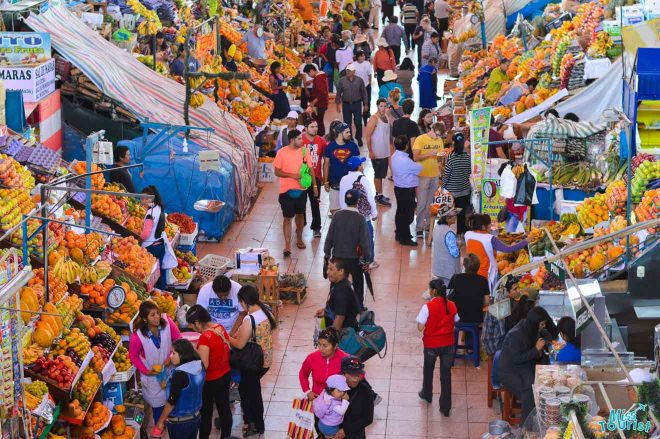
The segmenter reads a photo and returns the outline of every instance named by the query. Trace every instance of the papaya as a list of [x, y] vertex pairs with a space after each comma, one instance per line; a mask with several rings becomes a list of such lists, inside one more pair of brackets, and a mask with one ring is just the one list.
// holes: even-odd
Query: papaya
[[76, 247], [70, 250], [70, 256], [73, 261], [79, 264], [83, 264], [84, 262], [84, 255], [81, 249]]
[[614, 246], [610, 248], [609, 248], [607, 252], [607, 259], [611, 261], [616, 259], [620, 256], [625, 252], [624, 248], [620, 246]]
[[57, 332], [55, 333], [59, 334], [64, 329], [61, 317], [57, 317], [59, 316], [59, 310], [51, 303], [46, 303], [44, 306], [44, 311], [49, 313], [56, 314], [58, 315], [58, 316], [42, 316], [42, 318], [45, 317], [50, 317], [52, 321], [56, 326], [57, 328]]
[[49, 326], [44, 322], [39, 321], [37, 324], [32, 336], [35, 343], [37, 343], [40, 347], [45, 348], [49, 347], [53, 344], [54, 336], [50, 330]]
[[526, 107], [524, 102], [518, 101], [515, 105], [516, 114], [520, 114], [524, 112]]
[[597, 271], [602, 268], [605, 264], [606, 262], [606, 258], [604, 254], [602, 253], [596, 253], [590, 258], [589, 263], [589, 269], [593, 272]]

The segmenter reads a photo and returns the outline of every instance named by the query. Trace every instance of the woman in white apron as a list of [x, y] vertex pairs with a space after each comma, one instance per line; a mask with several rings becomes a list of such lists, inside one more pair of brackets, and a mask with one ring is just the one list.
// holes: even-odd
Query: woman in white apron
[[161, 273], [155, 287], [162, 290], [166, 288], [166, 271], [163, 267], [163, 258], [165, 255], [166, 249], [164, 241], [162, 237], [165, 229], [165, 221], [164, 208], [161, 196], [155, 186], [147, 186], [142, 190], [142, 194], [152, 195], [154, 199], [142, 199], [142, 205], [147, 211], [144, 220], [143, 230], [140, 235], [142, 241], [142, 246], [159, 261]]
[[526, 239], [516, 244], [509, 246], [500, 241], [497, 237], [490, 234], [488, 230], [491, 223], [490, 216], [485, 214], [474, 214], [467, 220], [468, 226], [471, 230], [465, 233], [466, 253], [473, 253], [480, 259], [480, 266], [478, 274], [484, 277], [488, 280], [491, 295], [494, 295], [494, 288], [498, 278], [498, 269], [496, 257], [496, 252], [512, 253], [526, 247], [528, 243]]
[[166, 392], [163, 384], [167, 382], [166, 363], [171, 353], [173, 341], [181, 338], [180, 332], [167, 314], [162, 314], [155, 302], [145, 301], [140, 305], [138, 317], [135, 322], [134, 331], [130, 338], [129, 349], [129, 357], [132, 363], [140, 372], [140, 378], [143, 397], [152, 409], [154, 420], [158, 420], [166, 401]]

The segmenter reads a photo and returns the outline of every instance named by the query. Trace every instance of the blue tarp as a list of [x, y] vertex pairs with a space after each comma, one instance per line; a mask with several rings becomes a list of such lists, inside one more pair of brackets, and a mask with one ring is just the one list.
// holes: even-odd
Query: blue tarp
[[551, 3], [557, 3], [557, 0], [533, 0], [522, 8], [507, 16], [507, 21], [506, 26], [509, 31], [514, 26], [517, 19], [518, 14], [522, 14], [525, 19], [532, 21], [536, 17], [542, 15], [543, 11], [544, 11], [546, 6]]
[[[200, 231], [210, 238], [221, 238], [234, 218], [235, 190], [232, 165], [221, 159], [221, 170], [204, 172], [199, 171], [198, 152], [204, 149], [192, 141], [188, 142], [188, 153], [181, 153], [182, 145], [182, 137], [176, 137], [160, 147], [152, 150], [144, 157], [142, 176], [139, 169], [130, 169], [137, 191], [141, 191], [144, 186], [155, 185], [162, 196], [166, 213], [182, 212], [194, 218], [199, 224]], [[214, 199], [223, 201], [227, 204], [217, 213], [198, 212], [192, 206], [199, 199]], [[129, 147], [131, 157], [142, 157], [143, 138], [119, 141], [118, 145]], [[149, 135], [148, 140], [152, 139], [156, 135]], [[170, 151], [177, 151], [172, 157]]]

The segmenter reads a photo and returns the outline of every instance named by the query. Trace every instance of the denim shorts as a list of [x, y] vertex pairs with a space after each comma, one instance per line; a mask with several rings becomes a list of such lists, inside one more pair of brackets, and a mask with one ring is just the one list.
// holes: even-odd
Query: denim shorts
[[319, 421], [319, 430], [323, 435], [332, 436], [336, 435], [339, 429], [339, 426], [329, 426], [324, 424], [323, 422]]

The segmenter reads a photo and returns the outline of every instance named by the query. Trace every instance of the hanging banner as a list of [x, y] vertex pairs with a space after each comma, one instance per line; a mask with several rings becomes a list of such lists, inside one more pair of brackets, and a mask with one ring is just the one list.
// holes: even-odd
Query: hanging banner
[[482, 181], [485, 174], [486, 160], [488, 152], [488, 147], [490, 123], [492, 107], [470, 110], [470, 138], [471, 160], [471, 166], [474, 188], [475, 192], [480, 192], [482, 188]]
[[0, 66], [0, 80], [4, 81], [4, 84], [7, 90], [18, 91], [22, 92], [24, 102], [38, 102], [53, 93], [55, 89], [55, 60], [51, 59], [38, 66], [29, 67], [23, 66]]
[[37, 65], [51, 58], [51, 43], [50, 34], [46, 33], [28, 32], [0, 32], [0, 64], [5, 65], [21, 65], [26, 66], [33, 65]]

